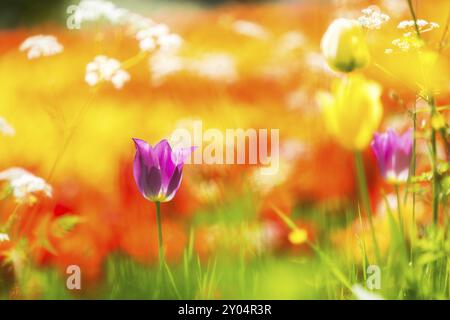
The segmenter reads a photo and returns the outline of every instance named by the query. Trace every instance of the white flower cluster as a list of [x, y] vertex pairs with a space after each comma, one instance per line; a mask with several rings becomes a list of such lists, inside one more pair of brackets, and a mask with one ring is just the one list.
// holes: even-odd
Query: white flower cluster
[[153, 24], [137, 31], [135, 38], [139, 41], [139, 46], [141, 50], [146, 52], [153, 51], [157, 49], [164, 52], [173, 52], [177, 50], [182, 44], [182, 40], [180, 36], [171, 32], [168, 26], [164, 24]]
[[167, 25], [156, 23], [152, 20], [135, 13], [131, 12], [126, 9], [118, 7], [114, 4], [108, 1], [102, 0], [82, 0], [78, 5], [73, 15], [75, 23], [78, 25], [87, 21], [91, 22], [103, 19], [115, 24], [125, 25], [139, 42], [139, 46], [142, 51], [151, 51], [158, 49], [166, 51], [178, 49], [182, 43], [182, 39], [179, 35], [172, 33]]
[[7, 136], [14, 136], [15, 134], [15, 130], [4, 118], [0, 117], [0, 133]]
[[371, 6], [367, 8], [366, 8], [361, 11], [364, 14], [358, 18], [358, 20], [362, 27], [365, 28], [372, 30], [381, 28], [381, 25], [389, 21], [390, 17], [386, 14], [382, 13], [380, 9], [376, 6]]
[[[74, 22], [78, 27], [84, 22], [90, 22], [102, 19], [126, 27], [127, 32], [138, 41], [141, 52], [155, 52], [174, 53], [182, 45], [182, 40], [180, 36], [170, 32], [168, 25], [156, 23], [152, 20], [135, 13], [119, 7], [109, 1], [101, 0], [82, 0], [75, 8], [73, 15]], [[130, 74], [121, 67], [121, 63], [117, 60], [100, 55], [87, 65], [86, 69], [85, 80], [90, 86], [94, 86], [103, 81], [110, 81], [116, 89], [120, 89], [131, 79]]]
[[211, 80], [220, 81], [231, 82], [235, 81], [237, 77], [237, 73], [235, 63], [233, 57], [227, 54], [209, 54], [200, 59], [191, 61], [188, 67], [190, 71], [200, 76]]
[[198, 59], [183, 58], [173, 54], [165, 54], [159, 53], [152, 56], [150, 60], [150, 67], [152, 74], [153, 81], [156, 83], [160, 83], [167, 76], [180, 72], [186, 72], [197, 75], [202, 78], [206, 78], [213, 81], [219, 81], [232, 82], [236, 80], [238, 76], [234, 59], [230, 55], [223, 53], [215, 53], [208, 54]]
[[27, 51], [27, 55], [28, 59], [33, 59], [38, 58], [42, 56], [50, 56], [55, 55], [63, 51], [63, 46], [60, 44], [55, 36], [47, 35], [37, 35], [28, 38], [21, 44], [19, 49], [23, 52]]
[[0, 233], [0, 242], [3, 242], [10, 241], [9, 235], [4, 233]]
[[99, 20], [104, 19], [114, 24], [122, 23], [127, 19], [128, 11], [122, 8], [116, 7], [116, 5], [108, 1], [98, 0], [82, 0], [76, 7], [76, 9], [73, 15], [75, 23], [79, 26], [85, 22], [91, 22]]
[[[420, 33], [423, 33], [439, 28], [439, 24], [435, 22], [429, 22], [425, 20], [421, 19], [417, 19], [416, 22]], [[398, 29], [409, 30], [403, 35], [406, 37], [412, 36], [415, 31], [415, 25], [414, 20], [404, 20], [399, 23], [397, 27]]]
[[121, 64], [118, 60], [102, 55], [100, 55], [95, 57], [93, 61], [87, 64], [86, 71], [85, 80], [90, 86], [94, 86], [103, 81], [107, 81], [111, 82], [116, 89], [120, 89], [124, 86], [125, 82], [130, 81], [130, 74], [121, 68]]
[[[404, 36], [404, 37], [392, 40], [392, 44], [402, 52], [406, 52], [413, 49], [419, 49], [423, 46], [423, 42], [418, 39], [416, 39], [412, 37]], [[389, 48], [385, 50], [385, 53], [389, 54], [393, 52], [393, 51], [394, 50]]]
[[12, 190], [13, 195], [17, 201], [22, 202], [33, 202], [35, 198], [33, 194], [38, 192], [42, 192], [48, 197], [52, 197], [52, 187], [43, 179], [32, 174], [26, 170], [21, 168], [11, 168], [4, 171], [0, 172], [0, 181], [8, 181], [9, 184]]
[[267, 31], [264, 27], [259, 24], [250, 21], [242, 20], [236, 20], [232, 25], [232, 30], [236, 33], [246, 36], [254, 38], [264, 39], [268, 37], [269, 35]]
[[[416, 29], [414, 20], [405, 20], [400, 22], [397, 26], [398, 29], [405, 30], [402, 37], [393, 40], [392, 43], [396, 49], [398, 49], [402, 52], [407, 52], [411, 50], [416, 50], [421, 48], [424, 44], [424, 42], [416, 36]], [[420, 33], [424, 33], [439, 28], [439, 24], [421, 19], [417, 19], [416, 22]], [[386, 54], [392, 54], [395, 49], [389, 48], [384, 50]]]

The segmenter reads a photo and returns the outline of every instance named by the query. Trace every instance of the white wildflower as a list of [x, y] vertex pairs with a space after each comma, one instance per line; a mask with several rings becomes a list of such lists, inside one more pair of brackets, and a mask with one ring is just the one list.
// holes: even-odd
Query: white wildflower
[[189, 67], [190, 71], [202, 77], [213, 80], [223, 80], [227, 82], [232, 82], [236, 80], [237, 76], [237, 72], [234, 59], [230, 55], [226, 54], [209, 54], [201, 59], [191, 61]]
[[27, 38], [20, 46], [20, 51], [24, 52], [25, 50], [27, 53], [28, 59], [33, 59], [38, 58], [42, 56], [50, 56], [55, 55], [63, 51], [63, 46], [60, 44], [55, 36], [47, 35], [37, 35]]
[[170, 30], [168, 26], [164, 24], [155, 24], [144, 29], [139, 30], [136, 34], [136, 38], [139, 42], [140, 49], [143, 51], [152, 51], [158, 49], [162, 51], [169, 52], [174, 52], [181, 46], [182, 40], [180, 36], [176, 34], [170, 33]]
[[369, 291], [364, 288], [360, 285], [358, 284], [356, 284], [352, 286], [352, 291], [355, 296], [358, 300], [384, 300], [384, 298], [380, 295]]
[[303, 34], [295, 31], [291, 31], [284, 34], [281, 38], [278, 47], [278, 51], [283, 54], [289, 53], [302, 47], [305, 43], [306, 42], [305, 37]]
[[[425, 20], [421, 19], [417, 19], [416, 22], [420, 33], [424, 33], [436, 29], [440, 27], [438, 23], [434, 22], [429, 22]], [[400, 22], [397, 26], [398, 29], [406, 30], [406, 33], [404, 33], [404, 36], [411, 36], [413, 32], [416, 32], [414, 20], [405, 20]]]
[[405, 37], [394, 39], [391, 43], [401, 51], [406, 52], [413, 49], [418, 49], [422, 47], [423, 46], [423, 42], [418, 39], [414, 37], [403, 36]]
[[135, 34], [141, 30], [147, 29], [157, 24], [152, 19], [145, 17], [144, 17], [136, 13], [129, 13], [127, 17], [127, 25], [130, 32], [130, 33]]
[[362, 27], [372, 30], [381, 28], [381, 25], [389, 21], [390, 17], [386, 14], [382, 13], [380, 9], [376, 6], [371, 6], [367, 8], [362, 10], [363, 16], [358, 17], [358, 20]]
[[4, 233], [0, 233], [0, 242], [3, 242], [10, 241], [9, 235]]
[[150, 68], [152, 75], [153, 81], [158, 84], [166, 77], [173, 74], [184, 71], [210, 80], [219, 81], [231, 82], [235, 81], [238, 75], [233, 57], [226, 54], [219, 53], [206, 55], [199, 59], [194, 59], [184, 58], [169, 52], [158, 52], [151, 57], [150, 61]]
[[157, 43], [159, 47], [159, 51], [160, 50], [167, 53], [168, 52], [172, 52], [176, 51], [180, 48], [183, 41], [181, 37], [179, 35], [175, 34], [172, 34], [174, 33], [162, 36], [157, 39]]
[[234, 22], [232, 26], [232, 30], [237, 33], [243, 35], [250, 37], [264, 39], [268, 37], [268, 33], [264, 27], [256, 23], [248, 21], [242, 20], [238, 20]]
[[15, 134], [15, 130], [4, 118], [0, 117], [0, 133], [7, 136], [14, 136]]
[[94, 57], [94, 60], [87, 65], [86, 70], [85, 80], [90, 86], [94, 86], [103, 81], [107, 81], [111, 82], [116, 89], [121, 89], [125, 83], [129, 81], [131, 77], [130, 77], [129, 73], [122, 69], [119, 61], [115, 59], [102, 55]]
[[[402, 37], [393, 40], [392, 43], [394, 46], [402, 52], [407, 52], [407, 51], [420, 49], [425, 44], [422, 40], [415, 35], [417, 31], [415, 25], [414, 20], [405, 20], [400, 22], [397, 26], [397, 28], [405, 31]], [[424, 33], [440, 27], [436, 22], [429, 22], [423, 19], [419, 19], [415, 22], [417, 23], [417, 27], [420, 33]], [[385, 52], [389, 54], [395, 51], [391, 48], [385, 50]]]
[[385, 49], [384, 53], [388, 55], [392, 54], [393, 53], [393, 49], [392, 48], [389, 48]]
[[101, 0], [82, 0], [78, 5], [76, 10], [74, 13], [74, 19], [78, 26], [85, 22], [91, 22], [99, 20], [104, 19], [108, 21], [113, 24], [123, 23], [127, 20], [129, 12], [125, 9], [117, 7], [112, 2]]
[[173, 54], [167, 54], [160, 52], [153, 55], [149, 61], [150, 66], [150, 70], [152, 74], [152, 80], [156, 85], [162, 82], [166, 77], [181, 71], [185, 69], [185, 60], [178, 56]]
[[44, 193], [47, 197], [52, 197], [52, 187], [43, 179], [34, 175], [26, 170], [21, 168], [11, 168], [4, 171], [0, 172], [0, 181], [8, 181], [9, 184], [12, 190], [13, 195], [18, 201], [22, 201], [33, 200], [34, 196], [32, 195], [35, 193], [40, 192]]

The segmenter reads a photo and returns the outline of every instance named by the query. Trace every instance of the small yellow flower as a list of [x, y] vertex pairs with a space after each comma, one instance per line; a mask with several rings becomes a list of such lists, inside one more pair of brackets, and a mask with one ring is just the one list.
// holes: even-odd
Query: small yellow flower
[[330, 134], [334, 136], [339, 143], [346, 148], [352, 150], [361, 150], [368, 146], [381, 121], [383, 110], [380, 98], [382, 89], [380, 85], [373, 81], [368, 80], [361, 75], [354, 74], [341, 79], [336, 79], [332, 86], [332, 94], [323, 92], [319, 92], [317, 96], [318, 102], [323, 109], [325, 123]]
[[289, 233], [288, 237], [290, 242], [295, 245], [299, 245], [304, 243], [307, 241], [308, 237], [307, 231], [303, 229], [296, 228]]
[[438, 130], [442, 129], [446, 127], [446, 123], [445, 119], [441, 114], [437, 112], [438, 113], [434, 114], [431, 118], [431, 125], [433, 129]]
[[363, 29], [358, 21], [341, 18], [334, 20], [325, 33], [321, 41], [321, 50], [331, 68], [343, 72], [350, 72], [356, 69], [362, 68], [368, 65], [370, 61], [370, 54]]

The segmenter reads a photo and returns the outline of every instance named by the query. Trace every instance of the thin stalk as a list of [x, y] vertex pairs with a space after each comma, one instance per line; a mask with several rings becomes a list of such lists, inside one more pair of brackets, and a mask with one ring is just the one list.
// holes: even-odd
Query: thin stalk
[[[413, 251], [416, 232], [416, 227], [415, 206], [416, 194], [415, 189], [413, 184], [412, 195], [412, 216], [411, 235], [410, 258], [412, 264], [413, 262], [414, 256], [413, 258], [414, 253]], [[410, 173], [411, 171], [413, 178], [416, 174], [416, 139], [417, 121], [416, 106], [416, 102], [414, 102], [413, 123], [413, 136], [412, 159], [412, 167]]]
[[419, 27], [417, 23], [417, 19], [416, 15], [412, 2], [412, 0], [407, 0], [408, 5], [412, 18], [413, 18], [415, 30], [418, 38], [420, 39], [421, 37], [420, 31]]
[[18, 203], [15, 207], [13, 211], [8, 218], [6, 223], [5, 224], [2, 229], [4, 232], [9, 233], [10, 230], [13, 224], [17, 221], [18, 217], [18, 212], [21, 205], [21, 203]]
[[128, 69], [137, 64], [149, 55], [144, 51], [140, 51], [139, 53], [134, 56], [123, 62], [122, 61], [121, 67], [124, 69]]
[[[436, 131], [432, 125], [431, 130], [431, 153], [433, 177], [432, 184], [432, 198], [433, 196], [432, 204], [433, 222], [436, 227], [438, 222], [439, 200], [439, 176], [437, 162], [437, 148], [436, 135]], [[433, 117], [436, 113], [435, 101], [432, 96], [428, 101], [431, 111], [431, 117]]]
[[396, 183], [394, 187], [397, 199], [397, 207], [399, 224], [402, 235], [404, 235], [404, 229], [402, 213], [401, 209], [401, 205], [399, 187]]
[[355, 162], [357, 174], [357, 179], [361, 201], [363, 205], [365, 211], [368, 217], [369, 222], [371, 231], [372, 240], [375, 251], [377, 263], [381, 263], [380, 253], [375, 233], [372, 217], [372, 213], [366, 178], [364, 169], [364, 165], [361, 153], [360, 151], [355, 151]]
[[162, 227], [161, 220], [160, 203], [158, 200], [156, 203], [155, 201], [156, 209], [157, 224], [158, 230], [158, 245], [159, 259], [161, 270], [164, 264], [164, 251], [163, 244]]

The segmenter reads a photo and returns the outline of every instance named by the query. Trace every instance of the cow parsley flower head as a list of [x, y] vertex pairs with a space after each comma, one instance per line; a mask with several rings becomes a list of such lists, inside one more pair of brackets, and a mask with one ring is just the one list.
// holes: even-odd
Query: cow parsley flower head
[[15, 134], [15, 130], [4, 118], [0, 117], [0, 133], [6, 136], [14, 136]]
[[[392, 54], [394, 51], [394, 49], [399, 52], [407, 52], [411, 50], [418, 50], [424, 46], [423, 40], [416, 36], [416, 32], [417, 32], [414, 20], [402, 20], [397, 26], [397, 28], [404, 31], [403, 35], [399, 38], [393, 40], [392, 44], [395, 48], [392, 48], [385, 49], [385, 54]], [[422, 33], [428, 32], [433, 30], [439, 28], [439, 24], [421, 19], [416, 20], [418, 31]]]
[[[438, 23], [434, 22], [429, 22], [423, 19], [418, 19], [417, 21], [416, 19], [417, 26], [421, 34], [422, 33], [423, 33], [431, 31], [440, 27]], [[416, 31], [415, 30], [415, 25], [414, 20], [405, 20], [400, 22], [397, 26], [398, 29], [401, 29], [407, 31], [404, 33], [404, 37], [413, 36]]]
[[3, 242], [11, 241], [10, 240], [9, 235], [4, 233], [0, 233], [0, 243]]
[[253, 38], [266, 39], [269, 35], [269, 34], [265, 28], [259, 24], [250, 21], [242, 20], [238, 20], [233, 23], [232, 28], [232, 29], [235, 33], [239, 34]]
[[[403, 36], [403, 37], [396, 39], [393, 40], [392, 43], [396, 48], [403, 52], [407, 52], [411, 50], [418, 49], [422, 47], [424, 43], [419, 39], [413, 36]], [[387, 49], [384, 51], [388, 50], [388, 54], [394, 52]]]
[[362, 27], [372, 30], [381, 28], [381, 25], [389, 21], [390, 17], [386, 14], [382, 13], [380, 9], [376, 6], [369, 6], [369, 7], [362, 10], [363, 16], [358, 17], [358, 20]]
[[232, 82], [236, 80], [238, 76], [238, 71], [237, 73], [235, 62], [232, 56], [224, 53], [218, 53], [216, 54], [210, 54], [206, 55], [201, 59], [191, 61], [189, 65], [189, 70], [194, 73], [200, 76], [211, 80], [218, 81]]
[[40, 192], [44, 194], [48, 197], [52, 197], [52, 187], [43, 179], [34, 175], [26, 170], [21, 168], [11, 168], [4, 171], [0, 172], [0, 181], [7, 181], [11, 187], [12, 193], [18, 202], [29, 202], [31, 203], [35, 201], [35, 198], [34, 194]]
[[150, 18], [145, 17], [133, 12], [130, 12], [127, 17], [127, 26], [130, 33], [135, 34], [139, 31], [142, 30], [149, 28], [157, 24]]
[[174, 52], [178, 50], [181, 46], [183, 41], [181, 37], [177, 34], [171, 33], [172, 34], [165, 35], [158, 38], [157, 43], [160, 51], [167, 52]]
[[111, 82], [116, 89], [120, 89], [124, 86], [125, 82], [128, 82], [131, 78], [128, 72], [122, 69], [119, 61], [115, 59], [102, 55], [100, 55], [95, 57], [93, 61], [87, 64], [86, 71], [85, 80], [90, 86], [94, 86], [103, 81], [107, 81]]
[[148, 52], [153, 51], [158, 49], [165, 52], [173, 52], [177, 50], [182, 44], [182, 40], [180, 36], [176, 34], [170, 33], [170, 30], [168, 26], [164, 24], [154, 24], [152, 25], [140, 30], [136, 34], [136, 38], [139, 42], [139, 46], [142, 51]]
[[63, 46], [60, 44], [55, 36], [47, 35], [37, 35], [27, 38], [20, 46], [20, 51], [27, 52], [28, 59], [33, 59], [38, 58], [42, 56], [50, 56], [55, 55], [63, 51]]
[[181, 71], [185, 69], [187, 61], [177, 55], [171, 54], [166, 54], [161, 52], [157, 52], [151, 57], [149, 61], [149, 65], [152, 77], [152, 82], [155, 84], [160, 84], [169, 76]]
[[80, 25], [85, 22], [90, 22], [97, 21], [103, 19], [113, 24], [121, 23], [126, 21], [128, 16], [128, 12], [126, 9], [120, 8], [111, 2], [102, 0], [83, 0], [78, 4], [74, 14], [74, 19], [77, 24]]

